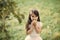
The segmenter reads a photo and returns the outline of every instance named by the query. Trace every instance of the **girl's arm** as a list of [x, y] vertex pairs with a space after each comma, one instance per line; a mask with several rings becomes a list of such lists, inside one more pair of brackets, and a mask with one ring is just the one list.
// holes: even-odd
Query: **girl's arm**
[[41, 33], [42, 25], [42, 23], [39, 23], [36, 27], [35, 25], [35, 29], [37, 33]]
[[30, 34], [33, 30], [33, 25], [31, 23], [30, 28], [27, 32], [27, 34]]
[[36, 26], [35, 29], [37, 33], [41, 33], [41, 28]]

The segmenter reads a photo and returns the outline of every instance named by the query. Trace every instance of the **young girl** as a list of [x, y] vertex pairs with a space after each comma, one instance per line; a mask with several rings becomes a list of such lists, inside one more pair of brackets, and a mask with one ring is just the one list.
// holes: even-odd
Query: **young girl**
[[29, 17], [28, 21], [26, 25], [26, 31], [27, 35], [25, 39], [26, 40], [42, 40], [42, 39], [39, 34], [41, 31], [42, 23], [40, 22], [39, 13], [37, 10], [32, 10], [29, 15]]

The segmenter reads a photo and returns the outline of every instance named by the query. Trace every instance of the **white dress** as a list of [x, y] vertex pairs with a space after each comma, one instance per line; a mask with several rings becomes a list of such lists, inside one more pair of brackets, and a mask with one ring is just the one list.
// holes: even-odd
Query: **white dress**
[[[32, 32], [32, 33], [27, 35], [25, 39], [26, 40], [42, 40], [42, 39], [38, 33], [37, 34], [34, 28]], [[42, 27], [42, 23], [41, 22], [37, 22], [37, 26], [40, 27]]]

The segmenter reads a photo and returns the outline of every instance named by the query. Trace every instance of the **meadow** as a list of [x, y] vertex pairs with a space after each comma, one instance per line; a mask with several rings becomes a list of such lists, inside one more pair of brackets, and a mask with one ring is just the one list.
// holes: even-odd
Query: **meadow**
[[[18, 10], [22, 15], [23, 13], [25, 18], [21, 20], [23, 21], [20, 23], [19, 22], [17, 19], [18, 18], [15, 18], [13, 14], [10, 14], [10, 15], [9, 19], [12, 19], [10, 20], [6, 20], [6, 25], [11, 25], [6, 28], [8, 30], [9, 40], [24, 40], [27, 35], [26, 36], [26, 31], [25, 26], [27, 22], [30, 9], [37, 9], [38, 10], [40, 15], [40, 19], [43, 24], [42, 31], [40, 34], [43, 39], [44, 40], [60, 40], [60, 0], [14, 0], [17, 4], [17, 6], [19, 10]], [[1, 34], [0, 32], [0, 37], [1, 35], [0, 40], [4, 40], [1, 38], [3, 38], [6, 36], [3, 31]]]

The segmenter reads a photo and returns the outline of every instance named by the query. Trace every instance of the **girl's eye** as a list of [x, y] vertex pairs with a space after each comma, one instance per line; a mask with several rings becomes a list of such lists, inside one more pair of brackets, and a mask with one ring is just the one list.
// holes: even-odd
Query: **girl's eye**
[[34, 17], [33, 15], [32, 17]]

